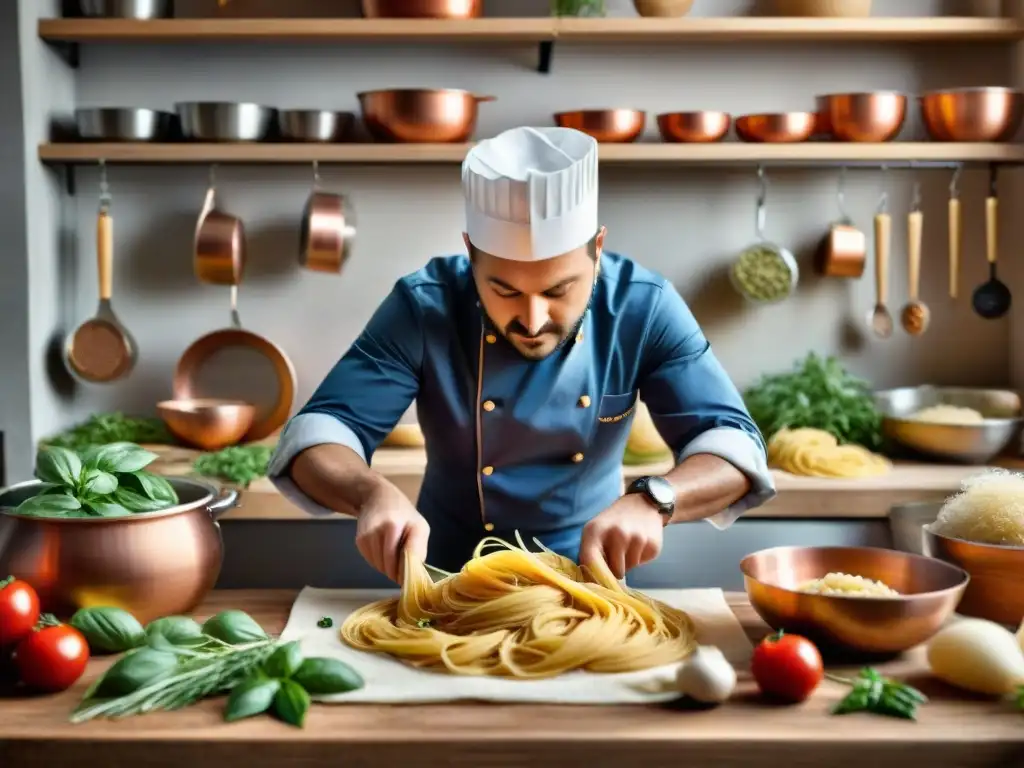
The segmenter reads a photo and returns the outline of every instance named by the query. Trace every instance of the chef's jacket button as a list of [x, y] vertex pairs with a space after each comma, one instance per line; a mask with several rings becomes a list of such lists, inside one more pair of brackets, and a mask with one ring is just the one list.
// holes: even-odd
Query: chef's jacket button
[[582, 462], [584, 458], [584, 454], [582, 453], [577, 453], [573, 455], [572, 460], [574, 463], [578, 463]]
[[584, 339], [584, 335], [582, 331], [579, 331], [576, 336], [576, 339], [575, 339], [577, 343], [581, 343]]
[[497, 339], [496, 335], [492, 334], [488, 334], [484, 337], [488, 344], [492, 344], [496, 343]]
[[486, 466], [481, 469], [483, 475], [489, 476], [493, 473], [494, 469], [492, 466]]
[[495, 529], [495, 525], [489, 522], [484, 525], [485, 532], [486, 531], [490, 532]]
[[496, 406], [494, 402], [490, 400], [486, 400], [482, 405], [483, 409], [488, 412], [490, 412], [494, 410]]
[[587, 395], [582, 395], [578, 401], [578, 406], [582, 408], [588, 408], [591, 404], [591, 398]]

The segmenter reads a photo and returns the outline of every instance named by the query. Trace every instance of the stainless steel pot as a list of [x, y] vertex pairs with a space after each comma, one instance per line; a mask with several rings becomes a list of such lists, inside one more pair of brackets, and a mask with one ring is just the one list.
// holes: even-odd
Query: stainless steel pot
[[39, 481], [25, 482], [0, 491], [0, 573], [25, 580], [37, 590], [44, 611], [66, 617], [79, 608], [99, 605], [122, 607], [144, 623], [162, 616], [185, 614], [193, 610], [213, 588], [222, 566], [223, 546], [217, 519], [238, 503], [238, 491], [218, 492], [212, 485], [191, 479], [168, 478], [179, 496], [180, 504], [166, 510], [112, 518], [47, 518], [19, 515], [12, 511], [19, 503], [39, 492]]
[[80, 5], [83, 16], [91, 17], [145, 19], [169, 18], [173, 15], [173, 0], [80, 0]]

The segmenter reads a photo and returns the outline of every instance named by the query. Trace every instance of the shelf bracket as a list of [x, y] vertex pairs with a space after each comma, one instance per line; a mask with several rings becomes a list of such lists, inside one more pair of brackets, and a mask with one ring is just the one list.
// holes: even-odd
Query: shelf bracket
[[551, 70], [554, 43], [553, 39], [539, 42], [538, 57], [538, 61], [537, 72], [544, 74], [549, 74]]
[[78, 42], [68, 41], [55, 41], [51, 43], [56, 53], [64, 60], [67, 65], [73, 69], [78, 69], [80, 62], [80, 46]]

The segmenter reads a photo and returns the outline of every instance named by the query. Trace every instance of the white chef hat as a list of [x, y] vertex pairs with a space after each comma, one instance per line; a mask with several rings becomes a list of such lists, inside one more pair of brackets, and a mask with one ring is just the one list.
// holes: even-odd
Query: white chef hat
[[462, 179], [466, 208], [467, 237], [476, 248], [499, 257], [521, 261], [539, 261], [560, 255], [586, 244], [597, 233], [598, 165], [597, 142], [590, 136], [574, 129], [555, 127], [521, 127], [506, 131], [493, 138], [479, 142], [469, 151], [462, 167]]

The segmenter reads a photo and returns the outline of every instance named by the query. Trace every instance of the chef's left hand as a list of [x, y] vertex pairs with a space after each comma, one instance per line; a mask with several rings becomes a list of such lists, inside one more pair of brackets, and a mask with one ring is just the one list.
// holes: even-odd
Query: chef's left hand
[[580, 550], [580, 564], [586, 565], [603, 559], [617, 579], [622, 579], [629, 570], [655, 559], [660, 553], [662, 547], [664, 526], [661, 514], [641, 495], [631, 494], [621, 498], [594, 518], [584, 527]]

